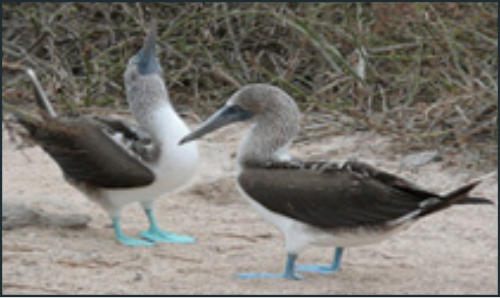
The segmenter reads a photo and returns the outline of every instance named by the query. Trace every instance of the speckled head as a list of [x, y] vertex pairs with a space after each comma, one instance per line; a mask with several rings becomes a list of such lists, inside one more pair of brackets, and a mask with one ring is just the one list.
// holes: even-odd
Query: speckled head
[[293, 138], [297, 135], [299, 128], [300, 112], [294, 100], [284, 91], [279, 88], [266, 84], [251, 84], [242, 88], [232, 95], [225, 105], [205, 121], [195, 130], [181, 140], [180, 144], [197, 139], [210, 132], [234, 122], [241, 121], [253, 121], [255, 124], [250, 133], [243, 143], [239, 154], [243, 161], [257, 159], [265, 160], [275, 158], [278, 152], [287, 148]]
[[266, 118], [284, 115], [287, 122], [297, 122], [300, 116], [299, 110], [294, 100], [285, 92], [280, 88], [267, 84], [250, 84], [243, 87], [231, 96], [227, 102], [225, 107], [229, 106], [238, 107], [254, 115], [257, 122], [259, 118]]

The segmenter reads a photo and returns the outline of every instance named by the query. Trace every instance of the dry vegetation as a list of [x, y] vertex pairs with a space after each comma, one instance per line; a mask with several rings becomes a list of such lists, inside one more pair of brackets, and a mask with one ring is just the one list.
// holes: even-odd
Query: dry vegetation
[[367, 3], [363, 4], [337, 3], [244, 3], [159, 3], [155, 4], [109, 3], [2, 3], [3, 99], [12, 103], [33, 101], [27, 78], [17, 68], [30, 66], [37, 71], [51, 98], [57, 102], [60, 109], [72, 107], [95, 110], [102, 108], [123, 109], [125, 104], [122, 76], [127, 61], [139, 48], [152, 17], [156, 17], [159, 25], [160, 58], [173, 101], [180, 110], [190, 110], [202, 117], [221, 104], [238, 86], [255, 82], [267, 82], [278, 85], [293, 95], [310, 117], [305, 118], [306, 135], [319, 137], [324, 134], [347, 133], [355, 129], [371, 129], [398, 137], [406, 151], [430, 147], [471, 153], [468, 165], [497, 168], [498, 21], [498, 3]]

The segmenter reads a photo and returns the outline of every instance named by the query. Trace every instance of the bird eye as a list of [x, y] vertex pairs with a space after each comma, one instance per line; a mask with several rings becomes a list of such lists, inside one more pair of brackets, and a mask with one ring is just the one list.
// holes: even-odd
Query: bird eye
[[233, 105], [229, 107], [228, 106], [227, 111], [228, 113], [232, 113], [237, 112], [238, 106], [234, 105]]
[[228, 107], [227, 111], [230, 113], [236, 113], [245, 112], [247, 111], [240, 106], [238, 105], [233, 105], [229, 107]]
[[247, 110], [238, 105], [233, 105], [228, 107], [227, 107], [225, 113], [226, 111], [227, 115], [231, 115], [238, 118], [240, 121], [246, 120], [254, 116], [254, 112]]

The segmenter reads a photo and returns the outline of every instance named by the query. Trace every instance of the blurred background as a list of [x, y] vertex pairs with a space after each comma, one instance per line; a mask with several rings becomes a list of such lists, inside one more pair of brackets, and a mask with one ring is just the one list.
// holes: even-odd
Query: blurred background
[[50, 97], [60, 111], [77, 109], [83, 112], [106, 113], [127, 113], [123, 75], [128, 59], [137, 52], [146, 34], [150, 20], [155, 17], [158, 22], [160, 60], [173, 104], [182, 113], [195, 119], [203, 118], [220, 106], [239, 87], [249, 83], [265, 82], [280, 86], [296, 99], [304, 113], [302, 138], [319, 138], [326, 135], [351, 133], [360, 130], [370, 130], [393, 137], [400, 145], [394, 149], [407, 151], [429, 149], [466, 154], [461, 162], [465, 167], [491, 169], [497, 168], [498, 140], [497, 119], [498, 97], [498, 3], [168, 3], [3, 3], [2, 8], [2, 98], [9, 103], [33, 107], [34, 99], [31, 86], [21, 68], [34, 67]]

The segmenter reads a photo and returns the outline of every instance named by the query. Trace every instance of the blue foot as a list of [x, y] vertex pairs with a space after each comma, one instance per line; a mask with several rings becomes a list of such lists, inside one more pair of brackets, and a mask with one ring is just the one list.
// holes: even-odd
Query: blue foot
[[304, 277], [300, 275], [293, 273], [285, 274], [287, 273], [243, 273], [241, 274], [237, 274], [236, 277], [244, 279], [261, 279], [276, 278], [280, 278], [292, 280], [300, 280], [304, 279]]
[[184, 244], [187, 243], [193, 243], [197, 240], [194, 238], [189, 236], [176, 234], [160, 230], [161, 229], [150, 229], [146, 231], [140, 232], [140, 236], [144, 238], [155, 242], [176, 243]]
[[303, 265], [301, 266], [297, 266], [296, 269], [298, 271], [314, 273], [323, 274], [332, 274], [337, 272], [340, 271], [340, 267], [334, 268], [333, 266], [319, 265]]
[[139, 246], [155, 246], [154, 242], [152, 242], [131, 237], [128, 237], [124, 235], [121, 229], [119, 218], [114, 218], [113, 221], [113, 225], [115, 233], [115, 235], [118, 241], [123, 244], [126, 245], [134, 247]]
[[141, 246], [154, 246], [155, 244], [156, 243], [147, 240], [143, 240], [136, 238], [131, 237], [127, 237], [122, 235], [123, 236], [117, 236], [117, 240], [121, 243], [126, 245], [134, 247]]
[[144, 238], [155, 242], [176, 243], [184, 244], [187, 243], [193, 243], [197, 240], [189, 236], [176, 234], [161, 230], [158, 225], [153, 214], [153, 210], [150, 208], [145, 208], [144, 210], [148, 218], [150, 225], [149, 229], [146, 231], [140, 232], [140, 236]]
[[236, 277], [246, 279], [251, 279], [280, 278], [292, 280], [301, 280], [305, 278], [299, 275], [294, 272], [296, 257], [297, 259], [297, 255], [293, 253], [288, 253], [287, 259], [284, 273], [245, 273], [236, 275]]

